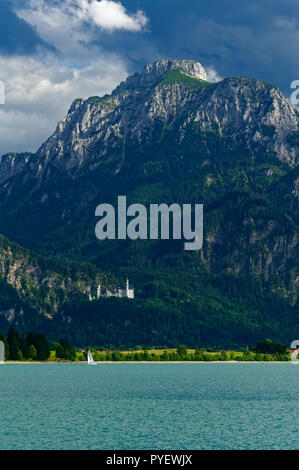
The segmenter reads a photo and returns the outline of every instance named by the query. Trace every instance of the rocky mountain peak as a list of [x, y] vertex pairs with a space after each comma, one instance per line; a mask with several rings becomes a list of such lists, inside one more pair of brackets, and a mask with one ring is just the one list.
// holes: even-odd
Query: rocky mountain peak
[[201, 64], [194, 60], [179, 60], [161, 59], [145, 66], [141, 71], [130, 76], [116, 88], [115, 92], [119, 92], [123, 89], [132, 87], [137, 88], [142, 88], [154, 85], [160, 80], [164, 78], [167, 73], [171, 70], [179, 69], [188, 75], [194, 78], [206, 81], [207, 77], [205, 70]]

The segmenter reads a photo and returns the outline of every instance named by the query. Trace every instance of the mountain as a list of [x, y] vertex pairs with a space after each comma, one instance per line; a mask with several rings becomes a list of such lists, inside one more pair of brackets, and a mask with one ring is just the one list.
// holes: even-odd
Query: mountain
[[[129, 274], [136, 287], [137, 300], [126, 304], [124, 318], [119, 319], [117, 307], [109, 306], [114, 318], [104, 320], [104, 301], [82, 307], [70, 303], [75, 320], [69, 323], [65, 333], [78, 337], [76, 325], [81, 325], [83, 312], [91, 310], [89, 327], [86, 341], [102, 343], [125, 344], [128, 334], [115, 321], [136, 323], [136, 309], [148, 310], [147, 324], [135, 334], [137, 343], [144, 341], [173, 344], [188, 339], [190, 345], [196, 341], [187, 327], [197, 321], [196, 337], [209, 344], [244, 344], [271, 333], [278, 341], [298, 332], [298, 315], [299, 131], [299, 116], [297, 111], [276, 87], [258, 80], [242, 77], [227, 78], [217, 83], [208, 83], [203, 67], [196, 61], [172, 61], [167, 59], [154, 62], [119, 85], [110, 95], [75, 100], [54, 133], [26, 163], [24, 167], [13, 175], [0, 186], [0, 232], [43, 257], [60, 257], [77, 263], [88, 262], [95, 270], [122, 280]], [[186, 253], [181, 241], [98, 241], [94, 235], [96, 206], [103, 202], [116, 204], [117, 195], [127, 195], [128, 203], [204, 203], [204, 244], [200, 252]], [[59, 319], [70, 307], [66, 305], [57, 309], [53, 324], [59, 325]], [[159, 325], [154, 326], [156, 316], [161, 317]], [[93, 329], [99, 317], [103, 323]], [[222, 328], [220, 341], [217, 326]], [[173, 323], [177, 322], [176, 333]]]
[[11, 153], [0, 156], [0, 184], [5, 182], [12, 177], [16, 175], [22, 171], [27, 163], [28, 163], [29, 159], [33, 154], [29, 153]]

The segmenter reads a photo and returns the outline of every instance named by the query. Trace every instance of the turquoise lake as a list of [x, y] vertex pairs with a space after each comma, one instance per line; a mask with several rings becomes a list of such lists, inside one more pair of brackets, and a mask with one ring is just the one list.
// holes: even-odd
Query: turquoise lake
[[7, 364], [0, 366], [0, 449], [190, 449], [299, 449], [299, 366], [291, 364], [201, 364], [101, 364], [90, 366], [84, 364], [38, 365]]

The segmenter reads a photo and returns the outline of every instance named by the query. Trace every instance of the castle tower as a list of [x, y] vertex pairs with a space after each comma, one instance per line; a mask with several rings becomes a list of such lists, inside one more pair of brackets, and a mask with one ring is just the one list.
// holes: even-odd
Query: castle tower
[[98, 284], [96, 293], [96, 297], [98, 300], [101, 296], [101, 285], [99, 285]]
[[127, 277], [126, 282], [126, 296], [128, 299], [129, 295], [129, 280]]
[[134, 288], [132, 288], [130, 289], [129, 283], [129, 279], [127, 278], [126, 282], [126, 286], [125, 295], [127, 298], [134, 299]]

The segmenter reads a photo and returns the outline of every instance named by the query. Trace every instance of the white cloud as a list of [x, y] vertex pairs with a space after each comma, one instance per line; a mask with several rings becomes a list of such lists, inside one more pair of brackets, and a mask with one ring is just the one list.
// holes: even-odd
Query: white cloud
[[99, 28], [106, 31], [111, 32], [118, 30], [122, 30], [134, 32], [140, 32], [148, 22], [148, 20], [144, 12], [140, 10], [133, 14], [129, 14], [121, 3], [109, 0], [65, 0], [62, 2], [49, 2], [49, 0], [27, 0], [26, 8], [16, 10], [17, 15], [31, 25], [36, 28], [40, 36], [43, 40], [56, 47], [60, 52], [64, 53], [71, 52], [73, 56], [76, 49], [82, 53], [88, 54], [87, 42], [97, 37]]
[[147, 19], [143, 11], [139, 10], [134, 14], [132, 15], [127, 14], [125, 7], [119, 2], [108, 0], [103, 0], [99, 1], [95, 0], [77, 0], [78, 4], [80, 8], [77, 13], [79, 18], [93, 22], [98, 26], [109, 31], [120, 29], [131, 31], [140, 31], [147, 23]]
[[96, 43], [101, 30], [111, 33], [116, 30], [122, 30], [137, 33], [143, 29], [147, 22], [146, 15], [140, 10], [130, 14], [120, 2], [109, 0], [27, 0], [15, 12], [21, 18], [36, 29], [41, 38], [56, 49], [56, 53], [50, 53], [41, 47], [39, 54], [31, 58], [19, 56], [8, 57], [0, 56], [0, 79], [6, 84], [6, 105], [0, 105], [0, 155], [6, 152], [19, 151], [35, 151], [39, 146], [54, 130], [59, 120], [63, 118], [72, 101], [79, 97], [86, 98], [92, 95], [101, 95], [111, 92], [128, 74], [124, 62], [117, 54], [107, 53]]
[[212, 82], [218, 82], [222, 80], [224, 78], [220, 76], [214, 68], [214, 67], [211, 66], [206, 68], [205, 69], [207, 76], [207, 81]]
[[71, 57], [78, 54], [78, 50], [81, 51], [81, 56], [86, 52], [86, 48], [83, 49], [80, 44], [86, 39], [86, 33], [80, 30], [76, 17], [70, 14], [68, 6], [70, 4], [70, 0], [66, 0], [66, 7], [62, 8], [52, 4], [48, 4], [43, 0], [28, 0], [24, 9], [15, 11], [18, 16], [36, 29], [39, 35], [44, 41], [53, 46], [61, 53], [66, 56], [71, 53]]
[[36, 59], [24, 57], [0, 57], [0, 78], [6, 85], [5, 105], [0, 105], [0, 156], [6, 152], [21, 151], [35, 151], [44, 140], [48, 138], [55, 128], [58, 121], [64, 117], [72, 101], [79, 97], [86, 98], [92, 95], [102, 95], [109, 92], [127, 76], [127, 72], [125, 66], [119, 59], [112, 56], [103, 56], [82, 69], [70, 69], [57, 63], [49, 64], [40, 62]]

